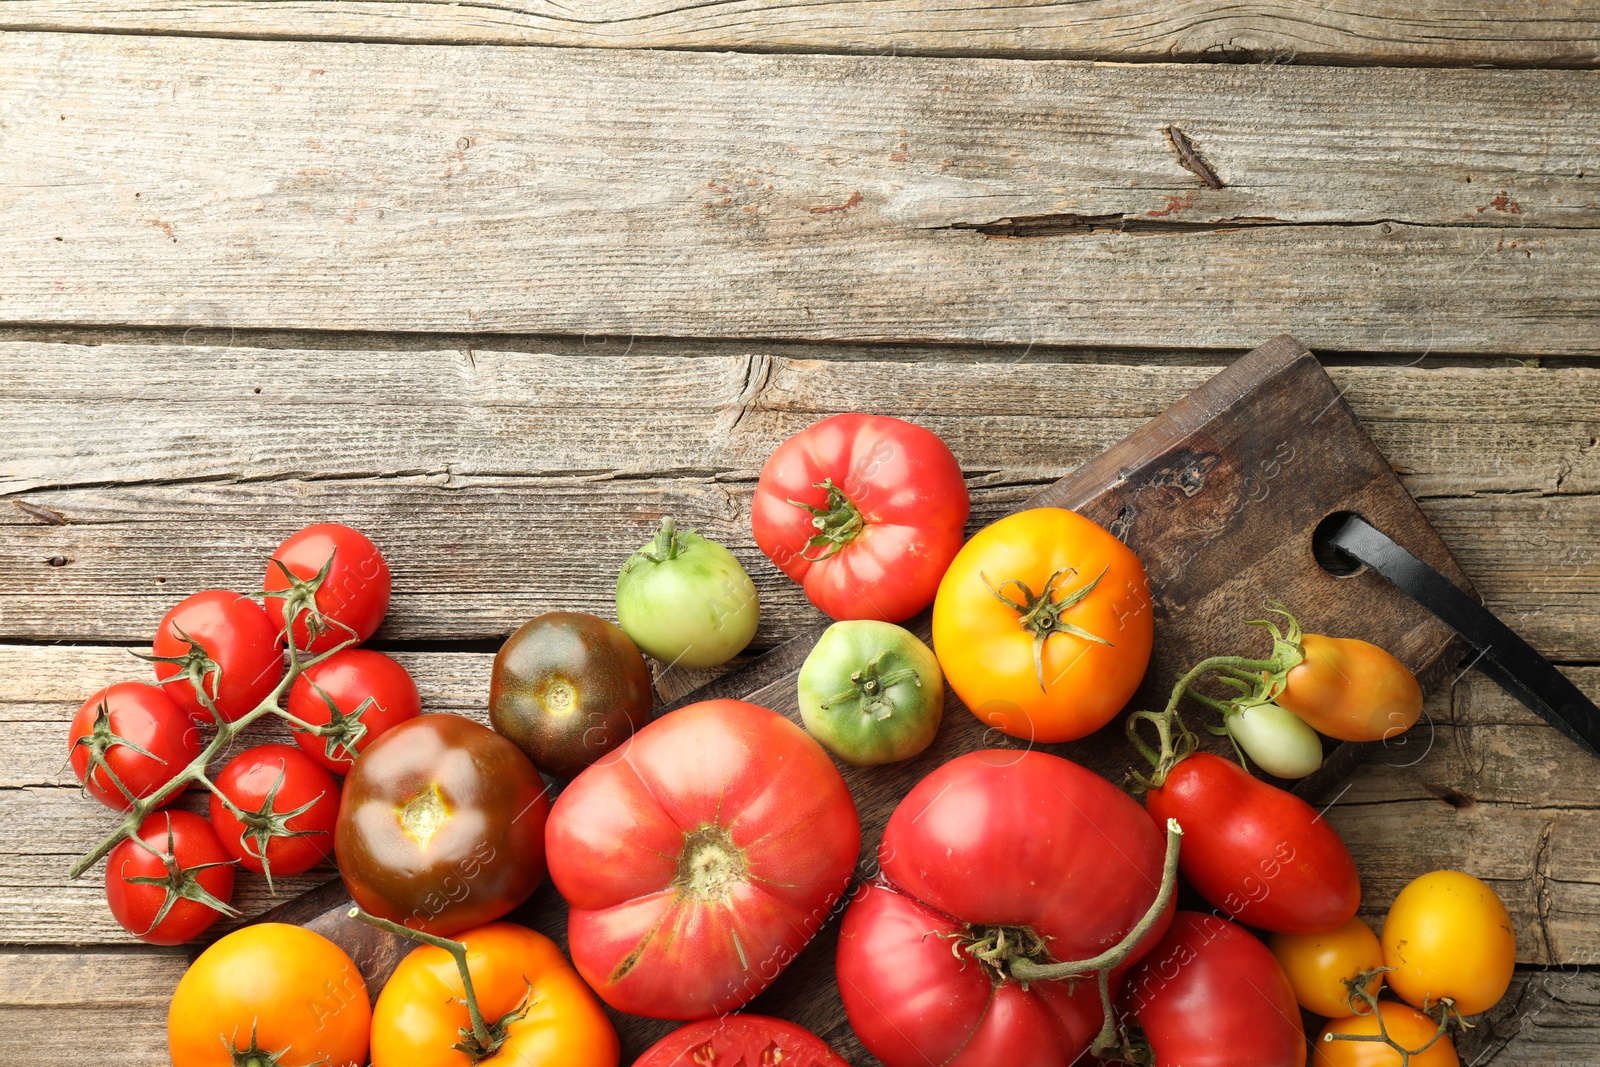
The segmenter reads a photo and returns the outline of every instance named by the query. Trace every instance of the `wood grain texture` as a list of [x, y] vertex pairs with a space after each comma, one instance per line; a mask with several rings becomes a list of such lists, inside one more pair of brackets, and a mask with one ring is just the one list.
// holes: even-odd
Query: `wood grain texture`
[[237, 0], [127, 0], [113, 5], [87, 0], [11, 0], [0, 6], [0, 28], [456, 43], [837, 52], [875, 54], [987, 55], [1122, 60], [1199, 60], [1470, 65], [1593, 66], [1598, 62], [1595, 12], [1580, 0], [1551, 0], [1534, 6], [1494, 0], [1463, 4], [1429, 0], [1401, 6], [1386, 0], [1354, 0], [1334, 6], [1267, 0], [1249, 3], [1191, 0], [1155, 8], [1127, 0], [1093, 0], [1067, 5], [1029, 5], [1010, 0], [973, 5], [947, 0], [742, 0], [685, 4], [648, 0], [599, 0], [576, 9], [546, 0], [446, 3], [423, 0], [299, 0], [266, 4]]
[[[0, 322], [452, 330], [1248, 348], [1286, 329], [1320, 350], [1592, 354], [1600, 309], [1596, 219], [1600, 212], [1600, 73], [1155, 65], [376, 45], [13, 33], [0, 38], [0, 103], [8, 117], [0, 177], [0, 257], [9, 267]], [[1161, 131], [1178, 124], [1227, 185], [1211, 191], [1182, 166]]]

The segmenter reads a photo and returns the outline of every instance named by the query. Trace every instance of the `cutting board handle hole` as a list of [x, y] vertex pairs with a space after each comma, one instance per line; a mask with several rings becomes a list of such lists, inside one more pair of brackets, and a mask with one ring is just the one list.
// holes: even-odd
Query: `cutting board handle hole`
[[1362, 573], [1367, 569], [1366, 565], [1350, 556], [1332, 543], [1332, 536], [1347, 519], [1353, 516], [1366, 518], [1349, 511], [1339, 511], [1328, 515], [1316, 526], [1312, 534], [1312, 551], [1317, 563], [1324, 571], [1337, 578], [1353, 577]]

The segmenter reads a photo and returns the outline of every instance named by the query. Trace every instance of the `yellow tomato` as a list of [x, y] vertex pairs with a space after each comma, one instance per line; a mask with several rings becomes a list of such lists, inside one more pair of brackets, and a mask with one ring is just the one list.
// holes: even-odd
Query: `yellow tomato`
[[[1301, 1006], [1316, 1014], [1335, 1019], [1357, 1014], [1350, 1006], [1350, 989], [1345, 982], [1363, 971], [1376, 971], [1384, 966], [1382, 950], [1378, 938], [1360, 917], [1353, 917], [1342, 926], [1324, 933], [1299, 935], [1278, 933], [1271, 936], [1268, 945], [1288, 977]], [[1373, 977], [1365, 987], [1376, 996], [1383, 980], [1381, 974]]]
[[1382, 944], [1386, 966], [1395, 968], [1385, 977], [1391, 989], [1409, 1003], [1426, 1009], [1447, 996], [1462, 1015], [1476, 1015], [1497, 1004], [1510, 984], [1516, 957], [1515, 937], [1507, 909], [1492, 889], [1477, 878], [1456, 871], [1438, 871], [1419, 877], [1403, 889], [1391, 907], [1383, 927]]
[[[490, 923], [456, 936], [467, 948], [467, 964], [482, 1017], [503, 1041], [490, 1063], [504, 1062], [522, 1067], [617, 1067], [620, 1054], [618, 1036], [596, 998], [549, 937], [512, 923]], [[453, 1047], [472, 1031], [463, 985], [454, 957], [443, 948], [423, 945], [412, 951], [399, 965], [381, 993], [373, 1012], [372, 1067], [470, 1067], [470, 1057]]]
[[[1340, 1019], [1330, 1022], [1316, 1042], [1312, 1067], [1402, 1067], [1404, 1060], [1398, 1051], [1381, 1042], [1327, 1040], [1331, 1034], [1374, 1035], [1379, 1033], [1378, 1018], [1381, 1014], [1385, 1031], [1395, 1041], [1410, 1052], [1424, 1047], [1438, 1033], [1437, 1023], [1409, 1006], [1389, 1001], [1380, 1002], [1379, 1013]], [[1409, 1067], [1459, 1067], [1459, 1059], [1449, 1036], [1442, 1036], [1422, 1053], [1409, 1056]]]
[[268, 1060], [250, 1055], [251, 1051], [277, 1054], [283, 1064], [321, 1063], [329, 1067], [359, 1067], [366, 1062], [371, 1015], [367, 989], [358, 967], [335, 943], [307, 929], [280, 923], [262, 923], [241, 928], [220, 939], [199, 956], [180, 980], [168, 1010], [169, 1051], [174, 1067], [229, 1067]]
[[1153, 619], [1146, 572], [1136, 555], [1101, 526], [1067, 509], [1041, 508], [1015, 513], [981, 530], [959, 552], [940, 582], [932, 616], [935, 652], [949, 684], [976, 716], [1007, 734], [1049, 744], [1084, 737], [1106, 723], [1128, 702], [1144, 675], [1152, 647]]
[[1275, 701], [1301, 717], [1319, 733], [1344, 741], [1374, 741], [1399, 736], [1416, 723], [1422, 711], [1423, 696], [1419, 683], [1409, 669], [1386, 650], [1363, 640], [1304, 634], [1301, 641], [1306, 659], [1287, 673], [1285, 687]]

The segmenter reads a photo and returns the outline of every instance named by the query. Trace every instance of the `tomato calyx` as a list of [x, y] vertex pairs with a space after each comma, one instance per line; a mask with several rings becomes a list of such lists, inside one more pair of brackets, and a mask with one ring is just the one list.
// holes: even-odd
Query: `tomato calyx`
[[242, 809], [222, 792], [213, 787], [214, 792], [231, 815], [241, 823], [240, 844], [245, 853], [254, 855], [260, 859], [270, 892], [274, 892], [271, 864], [267, 852], [270, 842], [275, 838], [288, 838], [326, 834], [325, 830], [290, 830], [288, 822], [306, 813], [327, 795], [322, 793], [296, 808], [283, 812], [275, 811], [277, 794], [284, 783], [287, 771], [285, 766], [266, 793], [259, 808], [252, 810]]
[[278, 568], [289, 585], [280, 590], [263, 590], [258, 596], [283, 600], [284, 636], [294, 654], [293, 627], [303, 614], [307, 637], [307, 648], [314, 646], [318, 638], [336, 626], [345, 631], [350, 639], [359, 639], [361, 635], [353, 628], [324, 614], [317, 603], [316, 594], [329, 575], [337, 552], [330, 552], [329, 556], [316, 575], [309, 579], [301, 579], [275, 556], [269, 563]]
[[852, 701], [859, 702], [859, 713], [876, 721], [885, 721], [893, 715], [894, 704], [887, 698], [886, 693], [892, 686], [906, 682], [913, 682], [919, 689], [923, 682], [917, 671], [909, 667], [886, 671], [883, 668], [884, 661], [892, 655], [892, 650], [886, 649], [860, 669], [850, 673], [853, 687], [821, 702], [822, 710], [830, 710], [837, 705]]
[[88, 795], [88, 783], [96, 773], [103, 773], [131, 804], [138, 800], [136, 796], [121, 780], [109, 763], [106, 755], [113, 747], [122, 746], [164, 765], [166, 761], [132, 741], [117, 734], [111, 727], [109, 704], [103, 699], [96, 709], [94, 722], [90, 732], [74, 739], [69, 755], [81, 746], [88, 749], [87, 763], [83, 777], [82, 792]]
[[189, 645], [189, 652], [176, 656], [162, 656], [132, 651], [133, 656], [148, 662], [173, 664], [179, 668], [177, 672], [161, 681], [163, 686], [186, 678], [193, 687], [197, 700], [210, 712], [218, 724], [224, 721], [214, 702], [217, 681], [211, 681], [211, 691], [207, 693], [206, 680], [210, 675], [220, 679], [221, 667], [209, 654], [203, 645], [193, 639], [180, 627], [174, 623], [171, 627], [172, 634]]
[[370, 695], [348, 714], [341, 711], [334, 699], [324, 690], [313, 682], [310, 689], [326, 704], [329, 714], [329, 723], [318, 725], [306, 723], [295, 726], [302, 732], [325, 739], [325, 755], [330, 761], [345, 759], [352, 761], [359, 755], [356, 745], [368, 734], [368, 728], [362, 718], [367, 711], [378, 706], [375, 698]]
[[238, 861], [230, 860], [182, 866], [177, 859], [171, 819], [168, 817], [166, 851], [162, 852], [146, 842], [137, 834], [130, 835], [128, 840], [158, 859], [163, 864], [164, 874], [160, 876], [120, 875], [127, 884], [159, 887], [165, 891], [164, 899], [149, 927], [138, 936], [142, 937], [148, 935], [161, 925], [176, 902], [181, 899], [201, 904], [229, 917], [237, 917], [240, 912], [205, 889], [196, 876], [201, 871], [216, 867], [232, 865]]
[[[827, 492], [826, 505], [819, 507], [789, 498], [787, 502], [812, 514], [812, 524], [819, 532], [808, 540], [806, 549], [800, 556], [810, 562], [818, 562], [834, 556], [858, 536], [866, 525], [858, 508], [831, 479], [827, 478], [812, 485]], [[811, 555], [811, 549], [823, 549], [822, 555]]]
[[[241, 1050], [237, 1044], [237, 1031], [231, 1039], [223, 1037], [223, 1043], [232, 1059], [232, 1067], [290, 1067], [281, 1063], [281, 1059], [290, 1050], [286, 1048], [275, 1051], [264, 1050], [259, 1047], [257, 1036], [257, 1020], [253, 1020], [249, 1046]], [[304, 1067], [325, 1067], [325, 1061], [319, 1059]]]
[[[1019, 625], [1033, 636], [1033, 654], [1037, 678], [1041, 691], [1047, 689], [1043, 673], [1042, 654], [1046, 642], [1052, 634], [1065, 633], [1109, 647], [1114, 647], [1112, 642], [1066, 620], [1061, 617], [1092, 593], [1107, 573], [1109, 566], [1086, 585], [1055, 599], [1057, 581], [1064, 576], [1077, 574], [1076, 568], [1067, 567], [1056, 571], [1049, 576], [1041, 592], [1036, 595], [1026, 583], [1017, 579], [1007, 579], [994, 586], [980, 571], [980, 577], [993, 596], [1019, 613]], [[1006, 586], [1015, 586], [1020, 596], [1020, 600], [1005, 595]]]
[[1095, 977], [1104, 1015], [1102, 1027], [1090, 1047], [1095, 1055], [1120, 1047], [1122, 1040], [1111, 999], [1110, 973], [1123, 963], [1162, 917], [1175, 892], [1183, 830], [1176, 819], [1168, 819], [1166, 827], [1166, 848], [1162, 875], [1157, 895], [1146, 912], [1121, 940], [1096, 956], [1085, 960], [1062, 962], [1040, 961], [1042, 938], [1014, 938], [1010, 948], [998, 942], [990, 952], [996, 960], [1004, 959], [1004, 974], [1020, 983], [1025, 991], [1031, 982]]
[[[657, 532], [649, 543], [634, 552], [625, 563], [622, 569], [624, 573], [630, 570], [639, 559], [658, 564], [674, 559], [685, 549], [675, 527], [675, 520], [670, 516], [664, 516]], [[694, 533], [692, 529], [686, 533]]]

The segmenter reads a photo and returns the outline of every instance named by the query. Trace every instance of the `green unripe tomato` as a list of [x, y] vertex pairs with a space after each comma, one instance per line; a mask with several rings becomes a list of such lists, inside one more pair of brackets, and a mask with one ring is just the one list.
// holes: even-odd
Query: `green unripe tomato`
[[894, 624], [871, 620], [838, 621], [826, 630], [804, 662], [798, 677], [799, 702], [805, 727], [823, 745], [842, 760], [857, 765], [875, 765], [907, 759], [923, 751], [932, 742], [942, 718], [944, 689], [942, 674], [933, 651], [908, 630]]
[[1323, 759], [1322, 740], [1310, 726], [1291, 711], [1274, 703], [1261, 703], [1225, 715], [1226, 729], [1247, 756], [1268, 773], [1283, 779], [1303, 778], [1319, 768]]
[[616, 602], [618, 622], [625, 633], [647, 654], [669, 665], [700, 669], [722, 665], [746, 648], [757, 630], [760, 614], [757, 592], [748, 574], [726, 548], [689, 530], [677, 531], [672, 518], [664, 518], [656, 536], [634, 553], [624, 565], [618, 579]]

